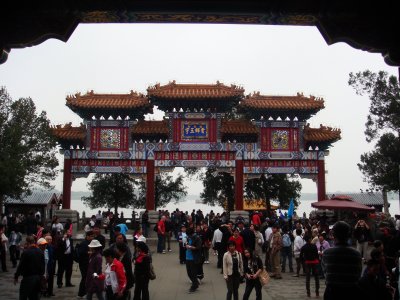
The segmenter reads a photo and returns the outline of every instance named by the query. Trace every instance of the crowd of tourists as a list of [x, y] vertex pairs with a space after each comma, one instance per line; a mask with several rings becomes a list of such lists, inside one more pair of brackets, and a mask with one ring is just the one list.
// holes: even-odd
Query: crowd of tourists
[[[133, 250], [129, 247], [127, 237], [128, 226], [117, 215], [107, 214], [106, 229], [103, 221], [95, 216], [88, 220], [83, 241], [76, 243], [73, 239], [73, 228], [71, 219], [62, 224], [56, 216], [48, 226], [37, 219], [35, 231], [27, 235], [24, 243], [19, 227], [9, 223], [0, 225], [0, 252], [2, 271], [8, 271], [6, 257], [8, 251], [12, 267], [16, 269], [14, 279], [16, 284], [21, 276], [20, 299], [38, 299], [40, 295], [46, 297], [54, 297], [58, 289], [73, 287], [71, 279], [73, 264], [77, 264], [81, 274], [77, 299], [92, 299], [95, 294], [98, 299], [130, 299], [132, 293], [134, 300], [149, 299], [149, 283], [152, 278], [152, 259], [146, 238], [152, 229], [157, 236], [156, 252], [162, 255], [172, 252], [171, 244], [177, 241], [180, 253], [175, 253], [178, 263], [186, 265], [186, 271], [191, 283], [188, 293], [195, 293], [200, 287], [204, 278], [203, 264], [210, 264], [210, 255], [216, 255], [216, 268], [225, 280], [227, 289], [226, 299], [239, 300], [239, 284], [245, 284], [243, 300], [248, 299], [254, 289], [257, 300], [262, 300], [262, 274], [267, 270], [271, 280], [283, 280], [282, 273], [289, 273], [298, 280], [304, 280], [305, 294], [311, 298], [312, 287], [314, 296], [320, 297], [320, 280], [325, 280], [324, 299], [399, 299], [399, 283], [400, 215], [393, 221], [378, 223], [364, 215], [355, 215], [354, 220], [346, 222], [329, 219], [325, 214], [311, 218], [273, 214], [267, 215], [263, 212], [255, 212], [247, 216], [238, 215], [234, 220], [226, 213], [216, 214], [212, 211], [204, 216], [202, 211], [183, 212], [178, 210], [170, 212], [159, 210], [159, 221], [151, 229], [147, 210], [141, 215], [140, 226], [133, 231]], [[105, 228], [110, 235], [108, 242], [102, 232]], [[104, 258], [106, 269], [102, 268]], [[310, 282], [312, 276], [315, 283]]]
[[[262, 300], [262, 287], [259, 276], [264, 269], [268, 271], [271, 278], [278, 280], [282, 279], [282, 273], [289, 272], [295, 277], [305, 277], [305, 291], [307, 296], [311, 298], [311, 275], [315, 280], [314, 290], [316, 298], [320, 296], [320, 280], [325, 280], [326, 286], [324, 293], [325, 299], [370, 299], [399, 299], [399, 280], [400, 216], [396, 221], [378, 223], [364, 215], [353, 215], [353, 220], [347, 222], [330, 219], [324, 214], [310, 218], [294, 216], [290, 218], [282, 214], [273, 214], [269, 216], [257, 211], [246, 217], [239, 215], [232, 221], [226, 213], [219, 215], [212, 212], [205, 217], [201, 211], [184, 212], [178, 210], [171, 212], [159, 211], [160, 220], [154, 227], [158, 237], [157, 252], [164, 255], [170, 251], [170, 241], [173, 236], [179, 243], [179, 264], [186, 264], [187, 274], [191, 281], [190, 293], [196, 292], [204, 277], [203, 264], [208, 264], [210, 252], [217, 256], [217, 267], [226, 281], [227, 289], [227, 300], [238, 299], [238, 289], [241, 282], [246, 284], [243, 300], [247, 300], [254, 288], [257, 300]], [[146, 227], [146, 222], [141, 223]]]
[[[74, 287], [71, 280], [73, 268], [73, 264], [77, 264], [81, 274], [77, 298], [91, 300], [95, 294], [98, 299], [112, 300], [117, 299], [131, 299], [131, 293], [134, 300], [149, 299], [149, 292], [148, 288], [151, 275], [151, 258], [145, 238], [138, 229], [133, 239], [133, 254], [127, 242], [126, 233], [127, 229], [126, 225], [116, 219], [109, 225], [114, 227], [107, 229], [112, 233], [107, 245], [106, 239], [101, 232], [103, 225], [99, 220], [91, 223], [86, 231], [84, 240], [78, 243], [73, 240], [73, 228], [71, 220], [67, 219], [65, 223], [61, 223], [58, 217], [54, 217], [49, 227], [37, 220], [37, 226], [34, 233], [26, 235], [24, 242], [19, 227], [11, 223], [7, 226], [0, 224], [0, 249], [2, 270], [8, 273], [6, 254], [8, 247], [12, 268], [15, 268], [14, 281], [16, 285], [22, 275], [19, 293], [19, 300], [32, 299], [37, 299], [56, 296], [58, 289]], [[103, 257], [105, 262], [105, 270], [103, 266]]]

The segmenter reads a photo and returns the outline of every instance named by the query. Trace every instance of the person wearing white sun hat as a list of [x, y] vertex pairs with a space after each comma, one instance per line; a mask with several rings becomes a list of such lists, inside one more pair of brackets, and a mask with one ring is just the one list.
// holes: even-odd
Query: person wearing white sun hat
[[93, 239], [88, 246], [89, 248], [89, 263], [86, 275], [85, 285], [86, 287], [86, 299], [91, 300], [94, 293], [99, 300], [104, 300], [103, 294], [104, 286], [104, 279], [102, 275], [102, 254], [101, 256], [102, 244], [97, 240]]

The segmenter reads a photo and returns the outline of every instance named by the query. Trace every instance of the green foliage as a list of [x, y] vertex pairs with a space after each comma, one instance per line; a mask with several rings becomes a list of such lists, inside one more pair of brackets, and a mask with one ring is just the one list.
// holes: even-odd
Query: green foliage
[[48, 189], [52, 188], [49, 182], [57, 176], [56, 166], [58, 166], [58, 161], [56, 157], [56, 141], [52, 136], [50, 130], [50, 124], [45, 112], [37, 113], [35, 105], [31, 98], [22, 98], [16, 101], [12, 100], [5, 88], [0, 88], [0, 194], [0, 199], [7, 196], [18, 198], [24, 193], [30, 193], [31, 189], [36, 186], [40, 186]]
[[82, 197], [82, 199], [86, 205], [88, 205], [91, 209], [108, 207], [106, 208], [113, 208], [116, 213], [119, 208], [128, 208], [133, 206], [137, 197], [135, 194], [135, 182], [129, 174], [122, 174], [113, 173], [109, 174], [96, 174], [91, 182], [88, 183], [88, 187], [92, 194], [90, 197]]
[[380, 138], [375, 147], [375, 150], [361, 155], [361, 163], [357, 164], [359, 168], [365, 176], [367, 176], [372, 185], [382, 187], [389, 191], [395, 191], [399, 189], [399, 182], [398, 182], [400, 158], [400, 139], [396, 137], [393, 133], [385, 133]]
[[376, 138], [377, 142], [373, 151], [361, 155], [361, 162], [357, 165], [369, 183], [374, 187], [379, 187], [387, 191], [400, 190], [400, 153], [400, 88], [398, 80], [395, 76], [388, 76], [387, 72], [381, 71], [377, 73], [373, 73], [368, 70], [354, 74], [350, 72], [349, 79], [349, 85], [355, 89], [357, 94], [362, 95], [367, 94], [371, 101], [370, 109], [366, 124], [366, 138], [369, 143]]
[[266, 204], [267, 210], [270, 211], [271, 207], [271, 200], [275, 199], [279, 202], [280, 208], [285, 209], [289, 208], [290, 201], [293, 197], [294, 202], [294, 206], [297, 207], [299, 203], [299, 199], [301, 195], [301, 189], [302, 187], [300, 182], [290, 179], [288, 175], [284, 174], [263, 175], [264, 174], [259, 178], [248, 180], [245, 186], [246, 197], [250, 199], [264, 199]]
[[217, 172], [215, 168], [208, 168], [204, 176], [203, 183], [204, 188], [200, 196], [204, 203], [211, 205], [218, 205], [222, 207], [226, 207], [227, 205], [227, 210], [230, 211], [234, 210], [234, 180], [233, 176], [228, 173], [222, 172]]
[[[170, 174], [165, 173], [161, 173], [161, 175], [156, 176], [155, 183], [155, 204], [156, 208], [165, 206], [172, 201], [178, 202], [182, 198], [186, 196], [187, 194], [186, 188], [183, 183], [183, 177], [181, 174], [174, 180]], [[139, 198], [134, 202], [133, 206], [136, 208], [144, 208], [146, 199], [146, 186], [145, 181], [141, 181], [139, 189]]]

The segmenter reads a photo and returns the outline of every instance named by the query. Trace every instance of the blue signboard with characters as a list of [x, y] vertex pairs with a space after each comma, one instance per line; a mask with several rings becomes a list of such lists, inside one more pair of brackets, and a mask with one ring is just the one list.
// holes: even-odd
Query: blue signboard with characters
[[207, 139], [208, 137], [207, 123], [205, 122], [200, 122], [196, 121], [194, 122], [183, 122], [182, 125], [182, 139]]

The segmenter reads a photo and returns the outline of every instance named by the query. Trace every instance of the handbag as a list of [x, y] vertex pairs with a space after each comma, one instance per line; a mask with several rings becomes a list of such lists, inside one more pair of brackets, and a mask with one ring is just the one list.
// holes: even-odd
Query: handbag
[[46, 293], [48, 288], [47, 281], [47, 280], [45, 276], [41, 276], [40, 281], [40, 290], [42, 293]]
[[259, 275], [259, 279], [262, 286], [264, 286], [268, 284], [270, 280], [270, 277], [268, 273], [264, 268]]
[[155, 280], [156, 278], [156, 276], [153, 265], [151, 262], [150, 264], [149, 279], [151, 280]]

